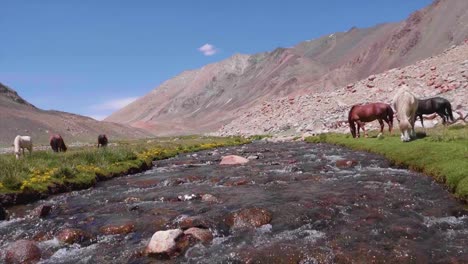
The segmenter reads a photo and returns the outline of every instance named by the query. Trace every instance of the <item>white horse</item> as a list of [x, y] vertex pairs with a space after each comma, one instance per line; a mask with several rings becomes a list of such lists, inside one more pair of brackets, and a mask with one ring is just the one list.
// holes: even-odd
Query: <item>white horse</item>
[[397, 118], [399, 122], [399, 126], [401, 133], [401, 139], [404, 143], [410, 141], [411, 137], [416, 137], [416, 134], [414, 128], [416, 117], [416, 111], [418, 107], [418, 101], [415, 95], [408, 91], [407, 86], [403, 86], [396, 94], [393, 100], [393, 104], [395, 109], [397, 113]]
[[19, 135], [15, 137], [14, 142], [14, 150], [16, 157], [18, 160], [21, 154], [21, 149], [24, 157], [24, 150], [25, 148], [28, 149], [30, 154], [32, 153], [32, 147], [33, 149], [32, 141], [30, 136], [21, 136]]

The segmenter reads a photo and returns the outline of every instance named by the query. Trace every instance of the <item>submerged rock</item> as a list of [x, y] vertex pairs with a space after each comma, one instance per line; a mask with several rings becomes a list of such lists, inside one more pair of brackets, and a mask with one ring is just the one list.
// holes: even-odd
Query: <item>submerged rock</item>
[[194, 227], [192, 227], [184, 231], [185, 236], [186, 235], [190, 235], [199, 240], [202, 242], [207, 243], [213, 240], [213, 236], [210, 230], [209, 229], [205, 229]]
[[244, 164], [248, 162], [249, 162], [249, 160], [240, 156], [234, 155], [229, 155], [223, 157], [220, 163], [220, 165], [235, 165]]
[[230, 226], [234, 228], [253, 227], [259, 227], [263, 225], [268, 224], [272, 219], [272, 214], [265, 209], [259, 208], [249, 208], [247, 209], [243, 209], [234, 213], [229, 214], [226, 219], [226, 223]]
[[104, 226], [100, 228], [100, 232], [106, 235], [107, 235], [127, 234], [133, 232], [135, 228], [135, 225], [132, 223], [124, 223], [126, 224], [116, 225], [110, 225]]
[[5, 263], [9, 264], [10, 263], [35, 263], [40, 260], [41, 256], [41, 251], [38, 246], [36, 242], [28, 240], [18, 240], [9, 246], [6, 251], [5, 256]]
[[83, 243], [88, 242], [92, 239], [92, 235], [82, 230], [78, 229], [71, 228], [67, 228], [62, 230], [56, 235], [56, 236], [59, 241], [63, 243], [70, 244], [78, 243], [79, 244]]
[[336, 166], [339, 168], [350, 168], [355, 166], [359, 163], [355, 160], [340, 160], [336, 161]]
[[220, 201], [216, 196], [209, 194], [203, 194], [201, 197], [202, 201], [206, 202], [219, 203]]
[[213, 227], [215, 225], [214, 224], [211, 220], [201, 216], [189, 216], [191, 217], [186, 217], [181, 220], [180, 220], [178, 224], [180, 228], [184, 229], [188, 229], [192, 227], [207, 228]]

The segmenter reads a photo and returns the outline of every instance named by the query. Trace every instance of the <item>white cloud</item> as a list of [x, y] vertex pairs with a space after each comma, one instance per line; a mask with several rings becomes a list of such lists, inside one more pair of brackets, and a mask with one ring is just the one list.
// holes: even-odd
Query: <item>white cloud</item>
[[134, 101], [138, 99], [138, 97], [126, 97], [128, 98], [123, 98], [110, 100], [102, 103], [100, 104], [92, 105], [90, 108], [94, 110], [105, 111], [113, 111], [118, 110], [126, 106]]
[[199, 48], [197, 49], [201, 52], [206, 56], [211, 56], [219, 52], [218, 51], [215, 46], [208, 43], [205, 44]]

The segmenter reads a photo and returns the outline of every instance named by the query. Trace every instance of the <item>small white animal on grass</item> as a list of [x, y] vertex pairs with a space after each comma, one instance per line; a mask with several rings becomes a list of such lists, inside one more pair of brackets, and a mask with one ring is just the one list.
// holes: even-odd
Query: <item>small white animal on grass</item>
[[32, 140], [30, 136], [21, 136], [19, 135], [15, 137], [14, 144], [14, 150], [16, 157], [18, 160], [21, 154], [21, 149], [24, 157], [24, 150], [25, 148], [28, 149], [30, 154], [32, 153], [32, 147], [33, 149]]

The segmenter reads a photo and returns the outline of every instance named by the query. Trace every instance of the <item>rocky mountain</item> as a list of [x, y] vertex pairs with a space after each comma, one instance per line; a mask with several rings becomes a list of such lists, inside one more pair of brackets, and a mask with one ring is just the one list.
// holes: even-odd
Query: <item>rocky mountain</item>
[[49, 111], [41, 110], [20, 97], [16, 91], [0, 83], [0, 146], [10, 146], [13, 140], [16, 135], [28, 135], [32, 136], [36, 144], [47, 144], [49, 133], [59, 133], [63, 136], [67, 143], [71, 143], [75, 141], [92, 141], [97, 140], [97, 135], [101, 133], [105, 133], [111, 138], [137, 138], [149, 136], [149, 132], [124, 125], [108, 122], [100, 122], [88, 117], [57, 111]]
[[145, 96], [111, 115], [106, 120], [146, 129], [158, 134], [187, 134], [214, 131], [236, 119], [243, 113], [264, 103], [281, 97], [335, 92], [350, 83], [390, 69], [409, 65], [417, 61], [440, 53], [451, 46], [463, 43], [468, 37], [468, 0], [437, 0], [429, 6], [410, 15], [405, 21], [378, 25], [374, 27], [364, 29], [352, 28], [346, 32], [333, 33], [315, 40], [303, 42], [291, 48], [279, 48], [273, 51], [252, 55], [237, 54], [223, 61], [205, 66], [200, 69], [187, 71], [165, 82]]
[[[343, 86], [331, 92], [319, 92], [311, 94], [285, 97], [262, 103], [242, 113], [239, 117], [223, 127], [214, 134], [223, 136], [240, 134], [245, 135], [270, 134], [283, 135], [310, 135], [328, 132], [349, 132], [347, 117], [349, 109], [356, 103], [384, 102], [389, 104], [400, 86], [405, 85], [417, 96], [421, 98], [440, 96], [450, 100], [456, 121], [463, 123], [468, 122], [468, 43], [459, 46], [455, 46], [448, 49], [441, 54], [418, 62], [409, 66], [390, 70], [380, 74], [372, 75], [357, 82]], [[376, 121], [366, 125], [366, 128], [378, 129], [380, 124]], [[425, 122], [426, 127], [442, 121], [437, 118]], [[415, 125], [419, 126], [419, 119]]]

